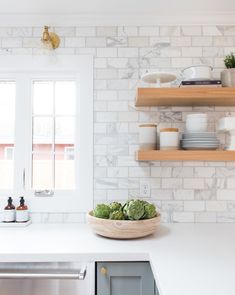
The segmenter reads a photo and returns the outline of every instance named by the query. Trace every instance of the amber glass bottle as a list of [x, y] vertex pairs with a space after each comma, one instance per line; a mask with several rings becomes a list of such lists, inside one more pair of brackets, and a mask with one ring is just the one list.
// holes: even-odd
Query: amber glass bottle
[[15, 206], [13, 205], [13, 201], [11, 197], [8, 198], [8, 203], [6, 207], [4, 208], [3, 221], [6, 222], [15, 222]]
[[20, 204], [16, 209], [16, 222], [27, 222], [29, 219], [29, 213], [27, 205], [25, 203], [24, 197], [20, 197]]

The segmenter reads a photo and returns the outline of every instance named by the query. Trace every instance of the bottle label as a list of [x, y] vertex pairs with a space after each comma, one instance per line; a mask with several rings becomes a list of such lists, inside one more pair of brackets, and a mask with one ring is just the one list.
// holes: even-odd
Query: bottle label
[[14, 209], [12, 210], [4, 210], [4, 214], [3, 219], [4, 222], [14, 222], [15, 220], [15, 211]]
[[27, 210], [17, 210], [16, 213], [16, 222], [27, 222], [29, 219], [29, 211]]

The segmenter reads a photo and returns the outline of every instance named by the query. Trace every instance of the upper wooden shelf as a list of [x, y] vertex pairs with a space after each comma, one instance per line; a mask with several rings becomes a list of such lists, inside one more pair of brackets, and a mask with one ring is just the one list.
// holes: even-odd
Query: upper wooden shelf
[[212, 106], [235, 106], [235, 87], [207, 88], [195, 88], [138, 88], [136, 98], [136, 106]]

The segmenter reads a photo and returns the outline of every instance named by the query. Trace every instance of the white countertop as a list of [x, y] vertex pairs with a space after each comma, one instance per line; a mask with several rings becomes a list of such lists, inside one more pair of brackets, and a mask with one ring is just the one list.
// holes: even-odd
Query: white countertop
[[169, 224], [161, 225], [155, 235], [143, 239], [126, 241], [106, 239], [93, 234], [87, 225], [76, 224], [70, 225], [54, 224], [56, 225], [31, 225], [26, 228], [0, 228], [0, 262], [71, 261], [150, 261], [152, 266], [155, 278], [161, 295], [235, 295], [235, 224]]

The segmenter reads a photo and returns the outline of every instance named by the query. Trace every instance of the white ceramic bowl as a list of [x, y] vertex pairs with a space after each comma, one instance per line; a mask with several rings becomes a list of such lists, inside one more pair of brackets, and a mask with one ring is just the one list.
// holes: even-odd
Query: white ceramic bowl
[[201, 113], [196, 113], [194, 114], [188, 114], [186, 117], [188, 121], [188, 119], [201, 118], [207, 118], [207, 114]]
[[199, 119], [196, 118], [192, 119], [186, 120], [186, 128], [188, 132], [205, 132], [207, 131], [208, 123], [207, 119], [197, 118]]
[[187, 121], [197, 121], [195, 120], [200, 121], [206, 121], [209, 119], [206, 117], [190, 117], [185, 120]]
[[191, 119], [187, 119], [186, 122], [187, 123], [194, 124], [203, 123], [207, 123], [208, 121], [208, 119], [206, 118], [195, 118]]
[[213, 68], [210, 66], [202, 64], [203, 65], [197, 65], [186, 68], [182, 71], [183, 76], [185, 80], [210, 80], [212, 77], [212, 72]]
[[218, 128], [220, 131], [224, 131], [224, 132], [232, 130], [235, 130], [235, 117], [224, 117], [220, 119], [218, 124]]

